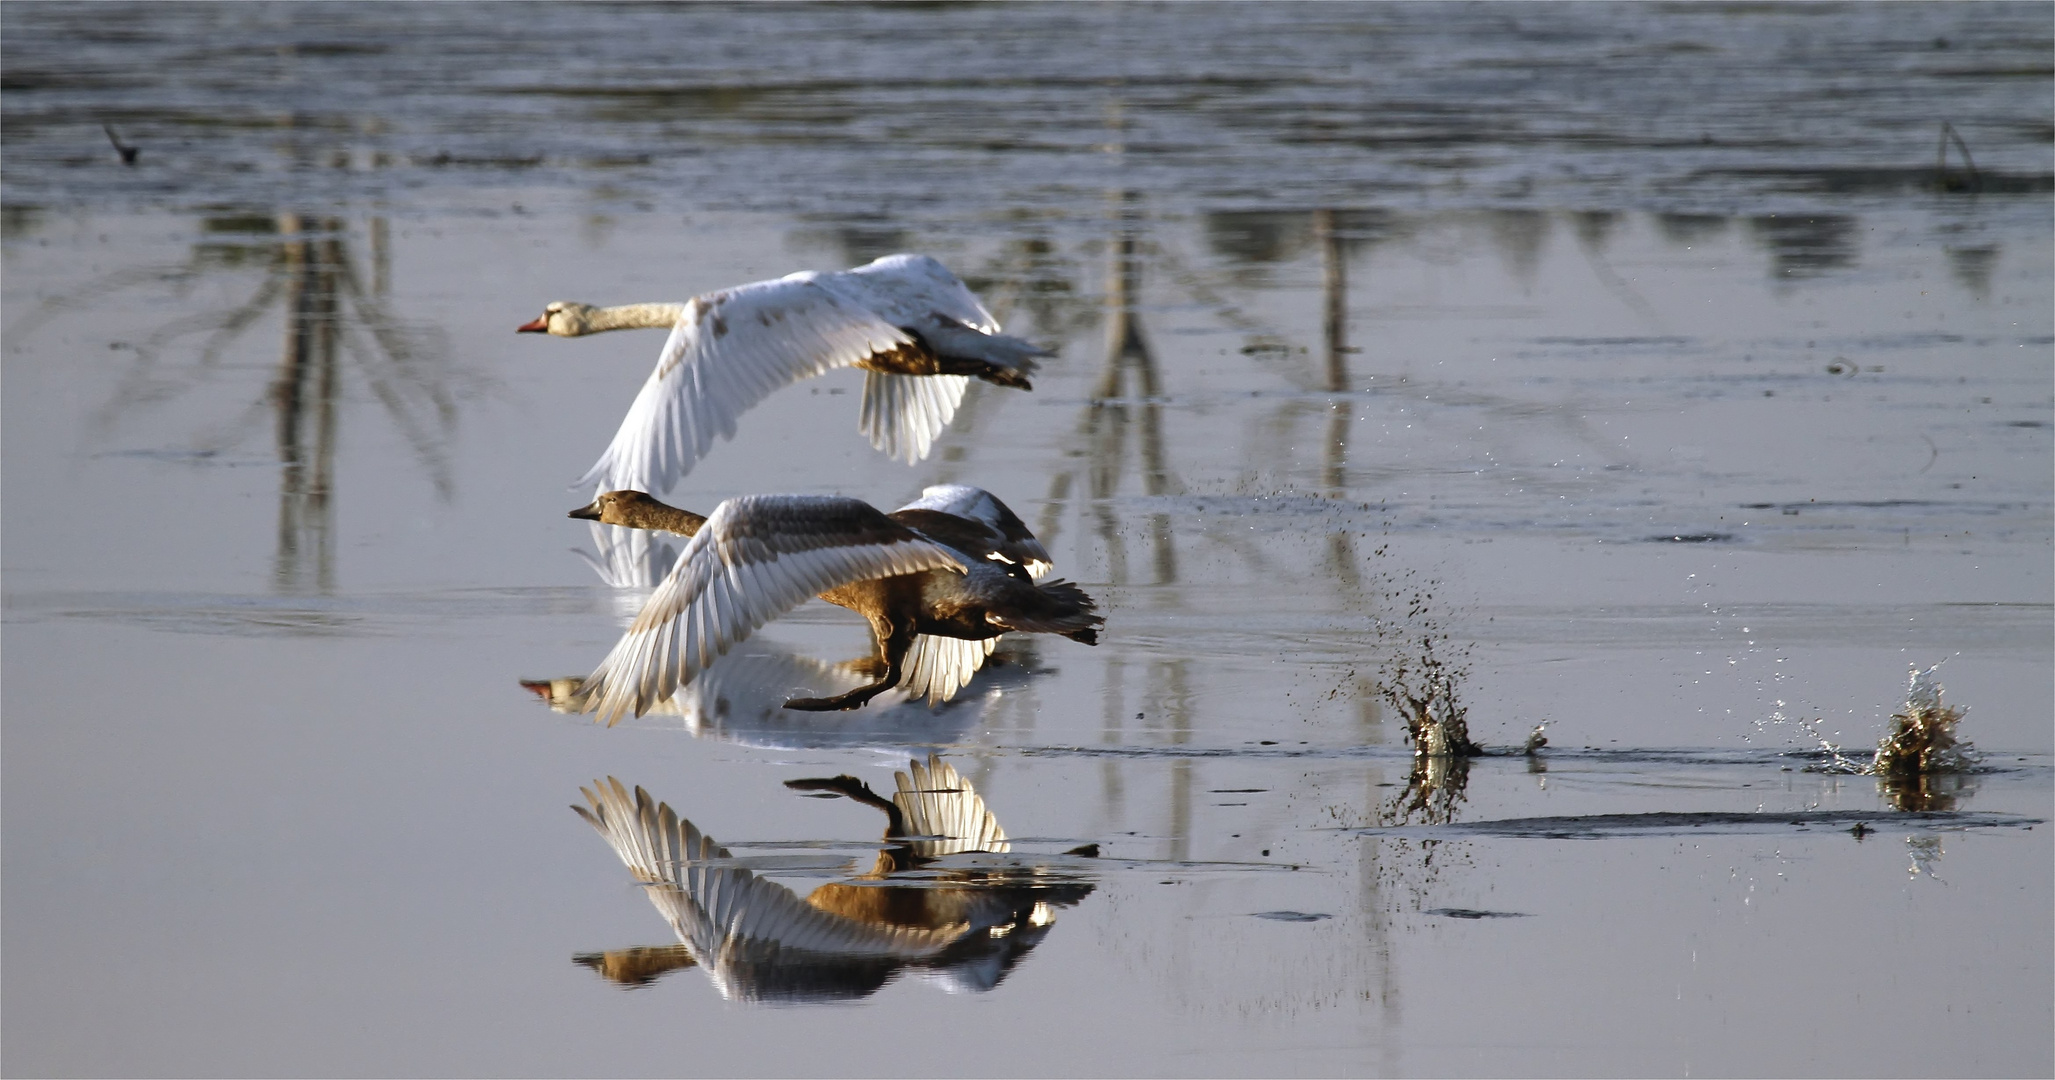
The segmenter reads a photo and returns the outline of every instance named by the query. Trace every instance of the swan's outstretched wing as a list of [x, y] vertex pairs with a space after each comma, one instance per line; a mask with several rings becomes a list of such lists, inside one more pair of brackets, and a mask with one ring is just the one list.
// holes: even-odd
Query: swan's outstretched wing
[[930, 754], [924, 766], [918, 760], [909, 762], [909, 772], [895, 773], [898, 789], [892, 797], [903, 813], [909, 834], [941, 837], [943, 839], [915, 841], [910, 844], [916, 855], [930, 858], [971, 851], [1003, 853], [1011, 849], [1005, 832], [966, 779], [937, 755]]
[[958, 484], [942, 484], [926, 487], [919, 498], [899, 510], [931, 510], [977, 521], [987, 526], [994, 534], [992, 551], [1026, 568], [1033, 579], [1040, 580], [1053, 569], [1050, 556], [1021, 519], [996, 497], [981, 488]]
[[997, 647], [999, 637], [971, 640], [923, 634], [916, 636], [904, 657], [898, 688], [913, 698], [925, 698], [930, 706], [950, 699], [967, 684]]
[[889, 457], [911, 465], [925, 459], [935, 439], [953, 418], [970, 380], [962, 375], [899, 375], [867, 371], [862, 398], [859, 429], [873, 446]]
[[924, 255], [902, 253], [885, 256], [850, 270], [822, 276], [821, 285], [845, 295], [897, 326], [917, 326], [938, 316], [992, 335], [1000, 330], [998, 322], [969, 289], [939, 261]]
[[694, 957], [719, 982], [728, 968], [754, 961], [808, 962], [790, 953], [813, 954], [817, 958], [864, 957], [916, 959], [934, 955], [963, 934], [965, 924], [926, 929], [859, 921], [812, 907], [786, 888], [737, 865], [729, 852], [638, 786], [632, 796], [616, 778], [581, 789], [590, 805], [571, 807], [603, 836], [636, 878], [647, 886], [650, 899]]
[[665, 492], [709, 450], [715, 437], [732, 438], [738, 416], [778, 388], [827, 371], [916, 346], [909, 335], [841, 291], [820, 288], [814, 274], [798, 274], [693, 298], [677, 321], [652, 373], [634, 401], [608, 449], [578, 484], [596, 483], [600, 491], [631, 489], [655, 493]]
[[586, 711], [598, 711], [609, 726], [629, 711], [638, 716], [665, 699], [760, 626], [819, 592], [852, 582], [930, 570], [965, 570], [961, 557], [917, 535], [862, 501], [830, 496], [770, 495], [741, 497], [723, 502], [681, 552], [676, 566], [651, 596], [630, 628], [585, 683]]

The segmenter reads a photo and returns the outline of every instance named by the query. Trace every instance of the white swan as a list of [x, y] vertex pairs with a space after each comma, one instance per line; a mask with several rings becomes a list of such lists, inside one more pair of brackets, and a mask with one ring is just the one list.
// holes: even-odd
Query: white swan
[[518, 330], [570, 337], [618, 329], [670, 328], [670, 337], [605, 454], [579, 482], [607, 490], [667, 491], [707, 453], [715, 437], [733, 438], [737, 416], [782, 386], [843, 366], [867, 370], [859, 428], [879, 451], [910, 464], [925, 458], [936, 436], [954, 416], [970, 377], [1025, 390], [1037, 358], [1052, 354], [1024, 340], [1002, 334], [996, 321], [959, 279], [931, 257], [898, 253], [843, 272], [804, 273], [705, 294], [683, 303], [647, 303], [605, 308], [558, 301]]
[[828, 710], [856, 708], [916, 673], [908, 683], [945, 698], [970, 678], [991, 651], [986, 643], [1009, 631], [1054, 633], [1096, 645], [1096, 602], [1071, 582], [1034, 582], [1034, 570], [1047, 571], [1048, 554], [1014, 515], [986, 491], [944, 485], [889, 516], [858, 500], [830, 496], [766, 495], [727, 500], [705, 519], [634, 491], [608, 491], [571, 515], [634, 528], [663, 529], [691, 537], [671, 572], [652, 595], [626, 634], [583, 684], [584, 711], [598, 711], [610, 725], [629, 712], [639, 716], [671, 696], [760, 626], [814, 595], [866, 615], [878, 640], [880, 671], [874, 682], [835, 696], [788, 700], [787, 708]]

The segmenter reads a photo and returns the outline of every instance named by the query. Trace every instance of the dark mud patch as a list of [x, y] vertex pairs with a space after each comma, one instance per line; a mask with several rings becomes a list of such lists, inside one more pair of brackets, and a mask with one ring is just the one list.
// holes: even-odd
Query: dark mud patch
[[1530, 913], [1481, 910], [1475, 909], [1445, 907], [1426, 910], [1424, 914], [1453, 918], [1472, 920], [1532, 917]]

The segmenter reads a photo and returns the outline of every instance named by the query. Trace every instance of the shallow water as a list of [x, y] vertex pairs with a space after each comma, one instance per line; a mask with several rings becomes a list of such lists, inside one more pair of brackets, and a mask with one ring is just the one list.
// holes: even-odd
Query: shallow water
[[[2047, 1074], [2055, 975], [2048, 820], [2055, 809], [2055, 480], [2048, 27], [2038, 8], [640, 8], [60, 7], [0, 6], [4, 292], [4, 1071], [11, 1073]], [[589, 672], [640, 603], [570, 550], [598, 553], [564, 486], [599, 453], [662, 339], [641, 333], [566, 342], [511, 334], [548, 299], [651, 300], [897, 250], [929, 251], [970, 279], [1011, 330], [1061, 347], [1028, 394], [982, 387], [919, 468], [876, 456], [855, 431], [857, 380], [847, 372], [771, 396], [671, 495], [699, 511], [744, 491], [834, 491], [897, 506], [930, 482], [973, 482], [1009, 502], [1108, 614], [1101, 646], [1031, 640], [944, 708], [887, 700], [848, 717], [789, 713], [773, 700], [868, 647], [857, 619], [807, 605], [737, 651], [714, 708], [602, 728], [547, 709], [518, 683]], [[933, 747], [966, 774], [1016, 843], [1009, 858], [1089, 889], [974, 963], [909, 965], [831, 1003], [768, 1007], [697, 969], [624, 990], [573, 958], [677, 941], [606, 846], [565, 807], [598, 777], [639, 785], [797, 895], [860, 872], [878, 848], [875, 812], [787, 792], [783, 780], [851, 772], [878, 787]], [[1903, 705], [1908, 664], [1939, 672], [1985, 767], [1911, 795], [1818, 767], [1820, 737], [1864, 757]], [[1379, 690], [1444, 663], [1488, 757], [1416, 776], [1402, 721]], [[1933, 166], [1941, 118], [1971, 147], [1980, 191], [1955, 155]], [[141, 152], [124, 168], [99, 124]], [[1543, 719], [1550, 746], [1516, 753]]]

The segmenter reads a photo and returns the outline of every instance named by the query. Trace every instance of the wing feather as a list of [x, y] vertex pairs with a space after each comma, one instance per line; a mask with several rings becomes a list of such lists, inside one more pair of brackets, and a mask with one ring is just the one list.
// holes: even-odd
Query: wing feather
[[723, 502], [685, 547], [672, 571], [655, 590], [631, 626], [585, 683], [585, 712], [597, 711], [609, 726], [628, 713], [639, 716], [671, 696], [759, 626], [822, 591], [855, 581], [935, 569], [966, 570], [960, 555], [920, 537], [859, 500], [827, 496], [746, 496]]
[[823, 286], [844, 293], [895, 325], [914, 325], [938, 315], [988, 333], [999, 332], [999, 323], [960, 280], [933, 257], [915, 254], [887, 255], [863, 266], [821, 277]]
[[969, 782], [937, 755], [931, 754], [924, 765], [917, 760], [909, 762], [909, 772], [895, 773], [898, 788], [892, 799], [900, 807], [910, 833], [942, 838], [911, 842], [916, 855], [930, 858], [970, 851], [1005, 853], [1011, 849], [1006, 834]]
[[1040, 580], [1053, 569], [1050, 555], [1019, 517], [995, 496], [981, 488], [959, 484], [942, 484], [926, 487], [919, 498], [900, 508], [901, 511], [921, 509], [932, 510], [978, 521], [991, 529], [997, 535], [993, 550], [1008, 560], [1025, 566], [1033, 579]]
[[935, 439], [953, 418], [968, 386], [969, 377], [957, 375], [898, 375], [867, 371], [862, 398], [859, 429], [875, 448], [892, 458], [913, 465], [926, 457]]
[[819, 287], [814, 274], [799, 274], [694, 298], [674, 326], [652, 373], [632, 403], [609, 447], [578, 485], [596, 484], [599, 490], [635, 489], [659, 494], [668, 490], [706, 454], [716, 437], [732, 438], [739, 415], [780, 387], [905, 346], [912, 339], [898, 327], [840, 293]]
[[950, 700], [974, 676], [997, 646], [999, 637], [971, 640], [922, 634], [915, 637], [904, 658], [899, 687], [911, 697], [925, 697], [929, 705]]

